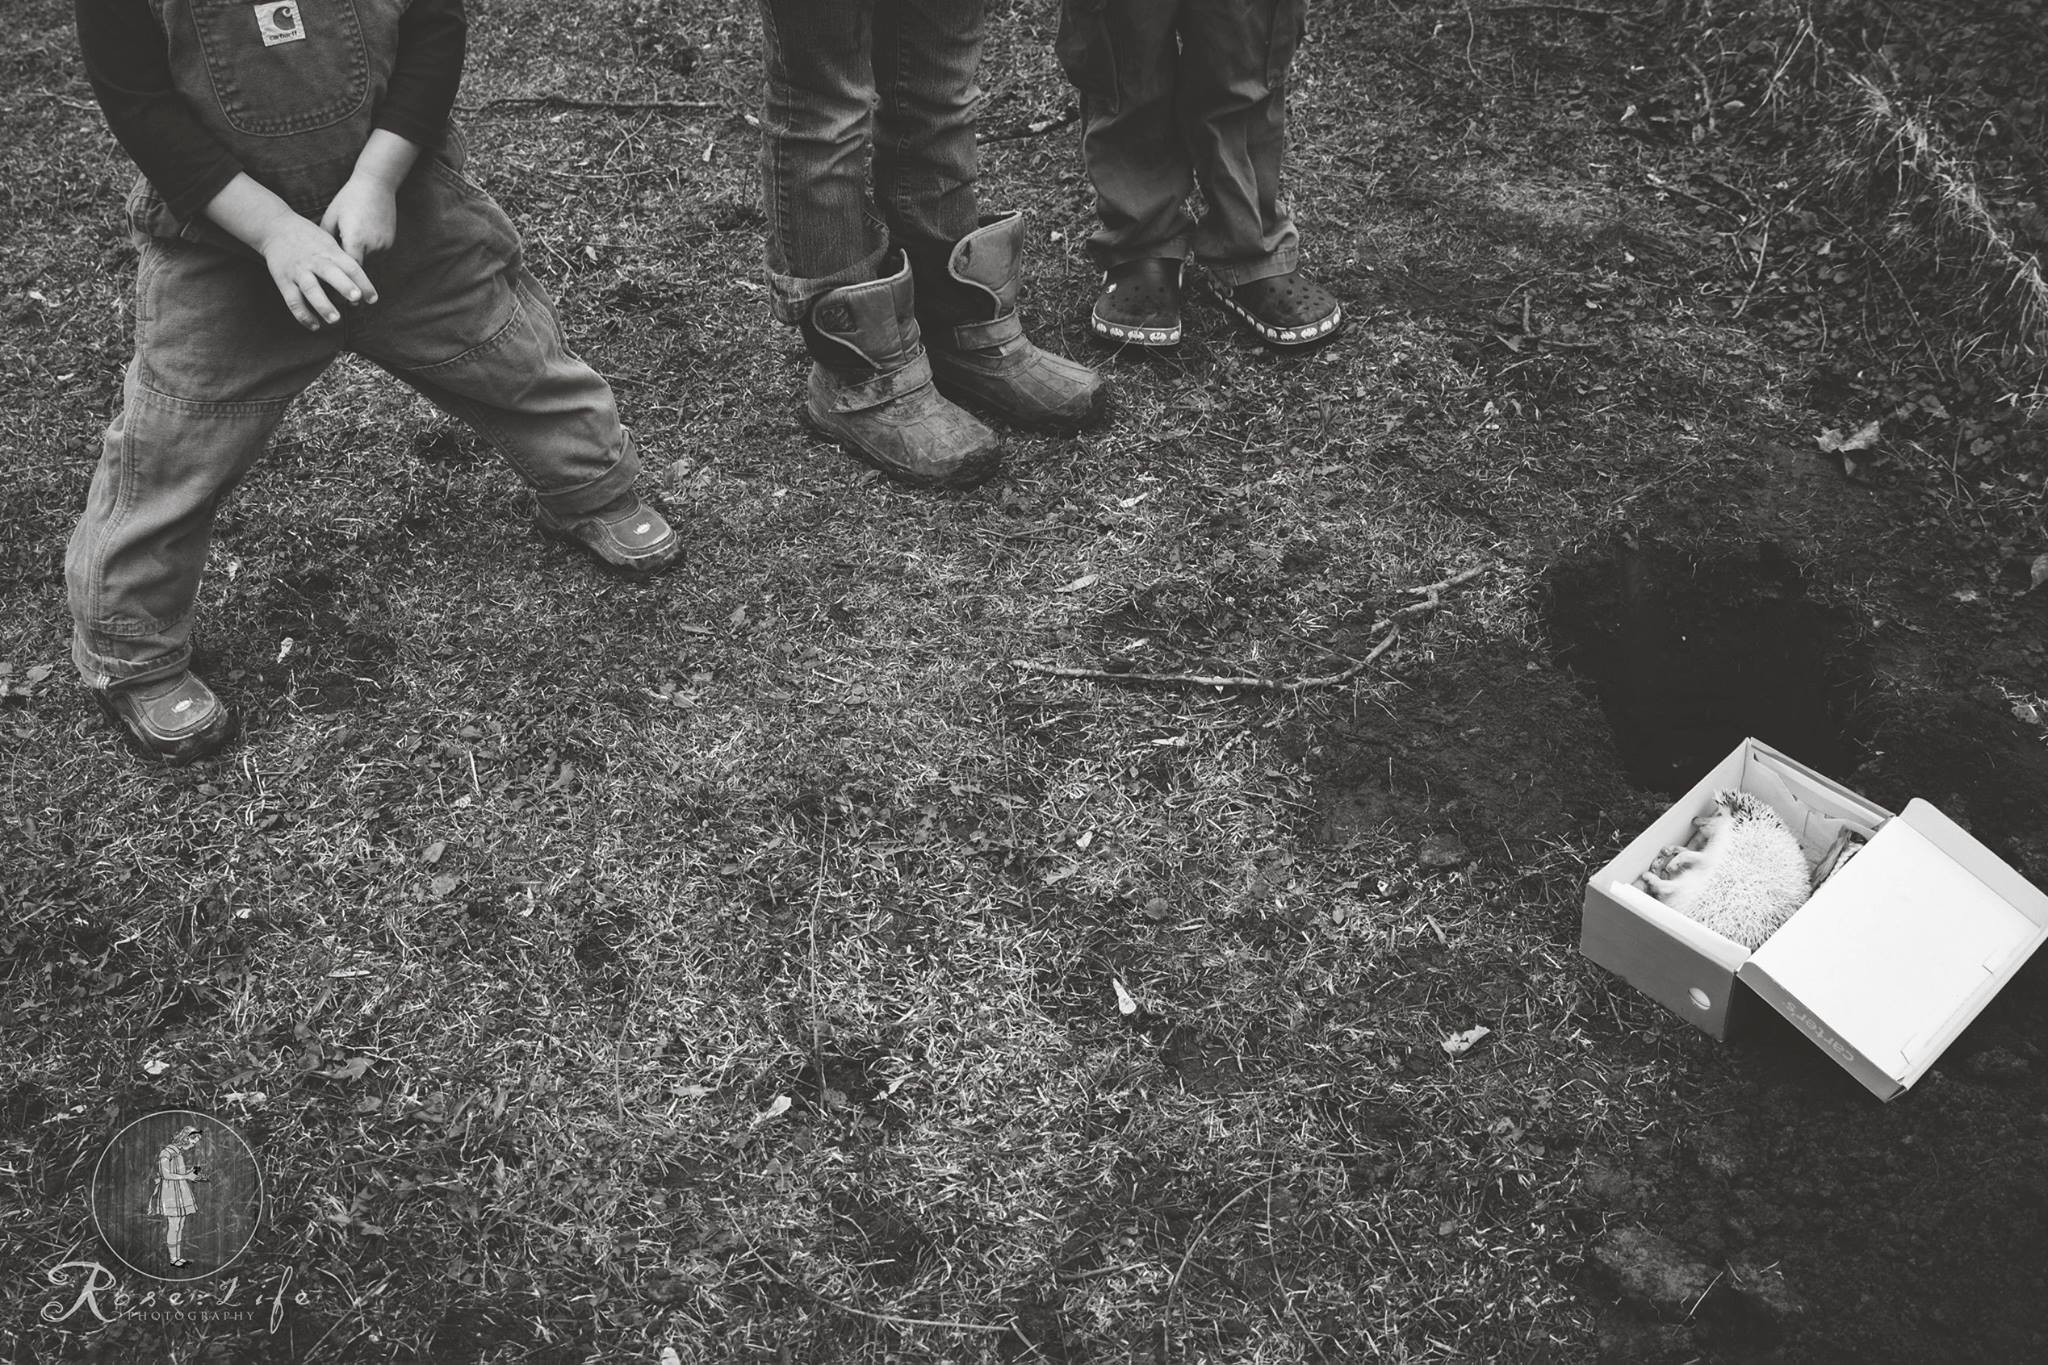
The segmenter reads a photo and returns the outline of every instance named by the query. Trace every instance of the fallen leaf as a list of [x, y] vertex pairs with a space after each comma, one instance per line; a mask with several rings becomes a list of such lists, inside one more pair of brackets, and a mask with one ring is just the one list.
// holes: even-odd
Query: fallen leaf
[[1127, 1017], [1135, 1014], [1139, 1008], [1138, 1002], [1120, 979], [1112, 977], [1112, 983], [1115, 993], [1119, 1013]]
[[673, 1346], [663, 1345], [657, 1365], [681, 1365], [681, 1358]]
[[170, 1069], [171, 1063], [162, 1059], [149, 1059], [142, 1064], [142, 1068], [146, 1074], [152, 1077], [160, 1076]]
[[1832, 452], [1848, 452], [1868, 449], [1875, 445], [1880, 434], [1881, 424], [1879, 420], [1873, 420], [1846, 436], [1838, 429], [1826, 429], [1817, 440], [1822, 450]]
[[431, 865], [439, 862], [446, 849], [446, 842], [442, 840], [436, 840], [427, 847], [422, 856], [425, 863]]
[[1441, 1045], [1447, 1056], [1456, 1057], [1465, 1054], [1479, 1041], [1491, 1033], [1490, 1027], [1481, 1025], [1447, 1037]]
[[352, 1082], [361, 1079], [371, 1066], [374, 1059], [358, 1055], [335, 1067], [312, 1073], [324, 1079]]
[[[2029, 591], [2039, 588], [2044, 582], [2048, 582], [2048, 552], [2044, 552], [2034, 558], [2030, 566], [2030, 580]], [[33, 682], [35, 676], [32, 670], [30, 677]]]
[[1099, 581], [1099, 575], [1090, 573], [1081, 576], [1054, 590], [1059, 593], [1070, 593], [1084, 590]]
[[751, 1127], [758, 1127], [788, 1112], [792, 1105], [792, 1099], [786, 1095], [778, 1095], [764, 1111], [753, 1120]]

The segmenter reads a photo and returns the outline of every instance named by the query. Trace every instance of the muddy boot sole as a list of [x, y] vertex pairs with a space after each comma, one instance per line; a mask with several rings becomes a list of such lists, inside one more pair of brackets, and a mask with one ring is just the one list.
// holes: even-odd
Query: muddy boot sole
[[1078, 415], [1031, 417], [1015, 415], [968, 387], [952, 382], [934, 364], [934, 385], [942, 395], [957, 405], [983, 415], [996, 417], [1009, 425], [1023, 430], [1071, 436], [1104, 420], [1110, 409], [1110, 390], [1105, 384], [1095, 392], [1086, 411]]
[[986, 482], [1000, 470], [1002, 462], [1001, 450], [991, 452], [984, 458], [970, 459], [943, 475], [926, 475], [905, 469], [875, 454], [849, 434], [835, 430], [818, 419], [805, 404], [798, 403], [797, 412], [800, 423], [813, 435], [836, 446], [857, 460], [879, 471], [898, 483], [910, 488], [961, 491], [973, 489]]

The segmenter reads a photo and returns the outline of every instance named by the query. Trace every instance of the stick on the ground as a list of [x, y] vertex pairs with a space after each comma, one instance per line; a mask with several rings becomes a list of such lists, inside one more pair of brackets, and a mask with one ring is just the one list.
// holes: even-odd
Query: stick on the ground
[[457, 106], [462, 112], [473, 113], [502, 108], [554, 108], [572, 110], [631, 112], [638, 111], [679, 112], [700, 112], [717, 110], [725, 107], [717, 102], [653, 100], [595, 100], [581, 99], [555, 94], [544, 94], [535, 96], [495, 97], [474, 105]]
[[1560, 3], [1511, 3], [1487, 6], [1482, 12], [1488, 15], [1519, 12], [1553, 12], [1603, 20], [1610, 20], [1622, 17], [1622, 12], [1616, 9], [1607, 9]]
[[1366, 655], [1334, 673], [1275, 679], [1253, 675], [1216, 675], [1185, 673], [1141, 673], [1045, 664], [1027, 660], [1013, 660], [1013, 666], [1023, 671], [1048, 676], [1107, 681], [1189, 685], [1287, 692], [1341, 685], [1356, 677], [1388, 650], [1398, 637], [1400, 621], [1435, 610], [1442, 602], [1442, 594], [1486, 573], [1492, 566], [1484, 562], [1426, 586], [1408, 590], [1424, 598], [1401, 608], [1374, 622], [1369, 631], [1383, 633]]
[[1038, 136], [1068, 126], [1079, 119], [1079, 110], [1071, 108], [1052, 118], [1032, 120], [1007, 127], [978, 133], [976, 140], [982, 144], [1018, 140]]
[[745, 1250], [769, 1275], [786, 1287], [795, 1290], [828, 1307], [869, 1320], [897, 1326], [930, 1327], [961, 1331], [1000, 1334], [1012, 1331], [1013, 1325], [984, 1324], [953, 1320], [925, 1319], [864, 1309], [824, 1294], [781, 1273], [757, 1250], [750, 1245]]

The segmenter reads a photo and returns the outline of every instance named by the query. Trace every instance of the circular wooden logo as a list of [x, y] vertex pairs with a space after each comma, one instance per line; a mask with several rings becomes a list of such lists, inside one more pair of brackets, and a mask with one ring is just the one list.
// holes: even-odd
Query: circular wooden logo
[[253, 1152], [237, 1131], [209, 1115], [172, 1109], [151, 1114], [126, 1125], [103, 1152], [92, 1177], [91, 1202], [95, 1224], [105, 1245], [122, 1264], [142, 1275], [165, 1281], [197, 1281], [220, 1273], [247, 1249], [260, 1223], [263, 1194], [261, 1175]]

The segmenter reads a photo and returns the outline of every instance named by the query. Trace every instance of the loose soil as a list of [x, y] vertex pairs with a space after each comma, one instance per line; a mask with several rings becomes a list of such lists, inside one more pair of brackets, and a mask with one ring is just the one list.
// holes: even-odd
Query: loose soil
[[[519, 220], [577, 338], [678, 461], [665, 492], [692, 515], [693, 567], [663, 594], [590, 589], [518, 533], [504, 479], [465, 439], [361, 393], [274, 454], [269, 487], [308, 490], [223, 532], [249, 578], [220, 594], [203, 658], [250, 716], [249, 758], [169, 777], [133, 769], [57, 681], [0, 709], [12, 811], [0, 890], [35, 913], [0, 932], [19, 994], [0, 1019], [35, 1062], [0, 1060], [11, 1277], [91, 1235], [75, 1214], [100, 1130], [147, 1109], [271, 1089], [245, 1128], [282, 1161], [275, 1254], [309, 1267], [308, 1359], [471, 1361], [797, 1359], [1995, 1362], [2048, 1359], [2048, 955], [2032, 961], [1905, 1097], [1881, 1105], [1768, 1009], [1725, 1045], [1703, 1038], [1574, 955], [1582, 878], [1746, 734], [1761, 737], [1892, 809], [1925, 797], [2041, 886], [2048, 869], [2048, 596], [2014, 569], [2040, 507], [1986, 509], [1905, 463], [1857, 471], [1813, 440], [1872, 405], [1887, 357], [1765, 328], [1710, 216], [1652, 185], [1688, 184], [1717, 144], [1671, 123], [1695, 89], [1652, 25], [1601, 22], [1591, 6], [1321, 5], [1302, 61], [1294, 192], [1318, 271], [1353, 307], [1348, 334], [1301, 358], [1239, 344], [1204, 304], [1174, 357], [1100, 356], [1124, 403], [1110, 429], [1071, 441], [1018, 437], [1018, 473], [972, 500], [910, 498], [801, 443], [787, 410], [802, 363], [757, 317], [750, 30], [711, 4], [478, 5], [468, 99], [649, 91], [708, 109], [477, 113], [480, 174]], [[113, 319], [127, 258], [108, 201], [126, 174], [90, 119], [32, 92], [85, 100], [57, 0], [34, 0], [0, 105], [10, 155], [49, 158], [1, 178], [0, 278], [23, 366], [0, 430], [27, 473], [0, 511], [0, 660], [62, 664], [61, 549], [125, 353]], [[1048, 51], [1053, 5], [997, 5], [985, 179], [1034, 204], [1033, 334], [1081, 355], [1087, 213]], [[1281, 678], [1360, 656], [1409, 586], [1483, 560], [1491, 575], [1422, 622], [1359, 688], [1301, 699], [1017, 678], [1014, 657], [1202, 673], [1249, 658]], [[142, 1338], [55, 1339], [31, 1320], [38, 1289], [12, 1284], [5, 1333], [21, 1359], [146, 1358]], [[326, 470], [381, 442], [411, 455]]]

